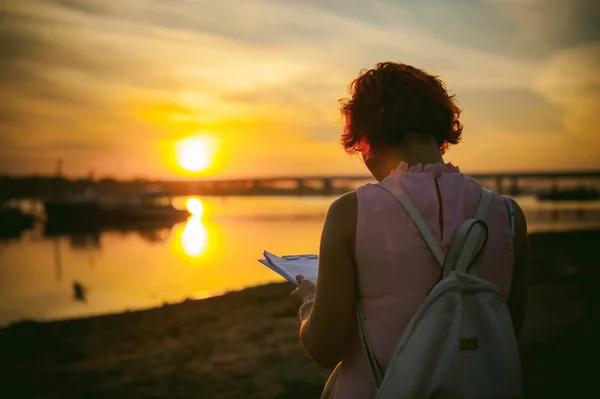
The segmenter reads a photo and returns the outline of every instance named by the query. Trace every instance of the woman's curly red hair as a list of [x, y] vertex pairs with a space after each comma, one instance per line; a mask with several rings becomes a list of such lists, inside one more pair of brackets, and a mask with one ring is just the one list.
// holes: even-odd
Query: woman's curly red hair
[[412, 132], [434, 137], [439, 145], [443, 155], [450, 145], [459, 143], [463, 127], [459, 119], [461, 111], [456, 104], [453, 95], [448, 95], [444, 83], [437, 77], [409, 65], [390, 62], [384, 62], [376, 65], [374, 69], [363, 71], [352, 83], [349, 88], [351, 98], [340, 99], [342, 116], [345, 120], [345, 128], [342, 137], [342, 143], [349, 154], [360, 152], [367, 157], [371, 156], [384, 149], [400, 144], [407, 134]]

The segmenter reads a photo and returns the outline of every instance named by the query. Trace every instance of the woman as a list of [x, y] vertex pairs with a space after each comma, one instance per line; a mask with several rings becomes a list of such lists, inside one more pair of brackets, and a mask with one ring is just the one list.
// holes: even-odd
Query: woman
[[[385, 371], [398, 340], [408, 323], [440, 276], [440, 268], [404, 209], [389, 193], [374, 185], [368, 184], [333, 201], [328, 211], [321, 238], [319, 274], [316, 285], [298, 275], [300, 286], [291, 294], [299, 307], [301, 343], [313, 360], [323, 367], [332, 368], [339, 364], [324, 393], [333, 398], [369, 398], [375, 395], [366, 359], [360, 343], [354, 315], [355, 301], [359, 301], [363, 309], [366, 328], [378, 363]], [[341, 141], [348, 152], [361, 154], [366, 166], [378, 181], [389, 179], [399, 186], [415, 204], [442, 247], [446, 251], [459, 225], [474, 215], [482, 190], [482, 185], [460, 173], [459, 168], [443, 160], [442, 156], [450, 145], [459, 144], [462, 132], [460, 110], [440, 79], [410, 65], [386, 62], [362, 73], [350, 86], [351, 98], [342, 101], [341, 110], [346, 122]], [[507, 302], [517, 337], [523, 324], [527, 295], [526, 277], [529, 252], [525, 217], [517, 203], [494, 194], [486, 222], [488, 226], [488, 238], [478, 275], [497, 285]], [[514, 219], [510, 213], [510, 204], [514, 210]]]

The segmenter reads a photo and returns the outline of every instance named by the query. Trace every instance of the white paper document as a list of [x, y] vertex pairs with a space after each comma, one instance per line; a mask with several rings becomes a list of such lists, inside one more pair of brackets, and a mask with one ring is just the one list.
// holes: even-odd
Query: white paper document
[[293, 255], [289, 255], [280, 257], [266, 251], [264, 251], [264, 258], [258, 261], [289, 281], [297, 285], [296, 276], [301, 275], [314, 282], [316, 282], [318, 269], [318, 256], [313, 254]]

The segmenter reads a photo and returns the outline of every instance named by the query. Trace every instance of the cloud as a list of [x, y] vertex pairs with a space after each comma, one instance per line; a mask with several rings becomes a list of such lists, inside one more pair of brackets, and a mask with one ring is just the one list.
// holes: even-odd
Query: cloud
[[[243, 151], [255, 153], [258, 160], [268, 140], [270, 149], [288, 144], [300, 152], [317, 145], [324, 160], [339, 149], [340, 126], [337, 99], [346, 95], [346, 87], [360, 70], [385, 59], [411, 63], [441, 76], [465, 109], [466, 135], [480, 146], [497, 134], [504, 152], [518, 145], [533, 149], [543, 136], [551, 148], [576, 148], [568, 139], [575, 136], [591, 144], [591, 126], [597, 126], [598, 81], [585, 77], [598, 71], [598, 31], [592, 21], [599, 15], [592, 0], [563, 1], [557, 0], [448, 1], [336, 0], [224, 0], [217, 2], [190, 0], [30, 0], [8, 0], [3, 5], [4, 15], [0, 29], [0, 89], [5, 94], [0, 100], [0, 143], [0, 158], [23, 151], [25, 140], [34, 148], [52, 147], [51, 155], [62, 153], [75, 158], [86, 145], [114, 154], [137, 148], [135, 165], [152, 162], [154, 148], [199, 130], [217, 132], [235, 155], [243, 158]], [[550, 163], [554, 154], [548, 152], [536, 161], [538, 166]], [[466, 138], [465, 163], [476, 160]], [[102, 164], [101, 155], [87, 157]], [[232, 160], [230, 173], [240, 165]], [[294, 159], [292, 150], [285, 156]]]
[[579, 145], [592, 147], [600, 160], [600, 153], [597, 141], [600, 134], [600, 115], [598, 111], [600, 104], [600, 43], [594, 43], [559, 51], [543, 63], [534, 85], [535, 90], [562, 110], [562, 119], [569, 135], [569, 139], [580, 141]]
[[[496, 17], [505, 21], [505, 26], [510, 27], [510, 31], [505, 31], [503, 36], [495, 38], [504, 42], [503, 48], [512, 50], [511, 54], [523, 58], [529, 58], [542, 59], [550, 56], [557, 50], [565, 49], [585, 43], [600, 41], [600, 31], [597, 24], [600, 19], [600, 10], [596, 0], [573, 0], [569, 1], [557, 0], [482, 0]], [[484, 22], [488, 21], [484, 18]]]
[[527, 164], [526, 169], [581, 169], [600, 166], [600, 148], [597, 141], [600, 136], [600, 117], [597, 111], [600, 104], [600, 44], [586, 44], [573, 48], [559, 50], [537, 65], [537, 74], [526, 91], [495, 92], [493, 96], [481, 96], [479, 92], [467, 93], [467, 120], [463, 144], [452, 149], [450, 159], [470, 159], [469, 165], [490, 165], [490, 161], [495, 160], [493, 170], [516, 170], [516, 165]]
[[465, 126], [467, 134], [477, 134], [477, 131], [485, 131], [489, 128], [496, 130], [500, 129], [516, 138], [521, 138], [525, 136], [534, 136], [541, 137], [561, 131], [564, 127], [561, 117], [561, 108], [548, 100], [543, 96], [529, 89], [504, 89], [502, 90], [461, 90], [458, 97], [461, 106], [464, 110], [463, 117], [466, 121]]

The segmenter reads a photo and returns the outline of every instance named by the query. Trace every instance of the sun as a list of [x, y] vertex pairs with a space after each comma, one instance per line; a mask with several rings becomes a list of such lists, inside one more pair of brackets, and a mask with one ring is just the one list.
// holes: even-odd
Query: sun
[[214, 150], [211, 141], [208, 137], [198, 136], [184, 139], [176, 143], [175, 147], [177, 163], [184, 169], [191, 172], [200, 172], [209, 168], [214, 163]]

